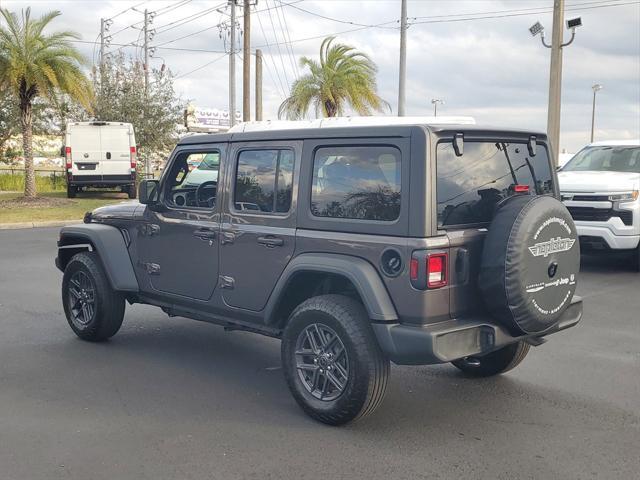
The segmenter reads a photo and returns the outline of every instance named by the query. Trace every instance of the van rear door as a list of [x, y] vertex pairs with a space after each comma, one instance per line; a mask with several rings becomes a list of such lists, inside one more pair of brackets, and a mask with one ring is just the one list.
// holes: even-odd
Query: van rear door
[[101, 162], [101, 174], [104, 180], [119, 179], [128, 179], [122, 176], [130, 177], [131, 159], [131, 153], [130, 149], [132, 140], [130, 134], [130, 125], [109, 124], [100, 127], [101, 137], [101, 146], [103, 158]]
[[70, 125], [68, 134], [70, 143], [67, 145], [71, 148], [72, 170], [73, 177], [96, 177], [91, 180], [101, 180], [101, 170], [100, 163], [102, 159], [100, 132], [100, 127], [86, 124], [84, 125]]

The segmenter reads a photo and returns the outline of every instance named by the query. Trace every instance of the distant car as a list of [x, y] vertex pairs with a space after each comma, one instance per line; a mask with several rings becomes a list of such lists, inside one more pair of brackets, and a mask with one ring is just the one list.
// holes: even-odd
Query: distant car
[[558, 175], [562, 199], [572, 215], [577, 227], [582, 250], [627, 250], [634, 253], [634, 264], [640, 272], [640, 140], [625, 140], [592, 143], [581, 150], [562, 168]]
[[119, 188], [132, 199], [136, 197], [136, 145], [133, 127], [130, 123], [96, 121], [92, 122], [69, 122], [66, 127], [65, 142], [62, 153], [65, 157], [67, 180], [67, 196], [72, 199], [79, 190], [88, 187], [111, 188]]

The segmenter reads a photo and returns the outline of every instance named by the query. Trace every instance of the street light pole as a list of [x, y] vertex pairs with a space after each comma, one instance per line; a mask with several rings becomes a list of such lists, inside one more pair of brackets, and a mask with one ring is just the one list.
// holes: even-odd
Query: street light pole
[[604, 87], [600, 84], [595, 84], [592, 86], [593, 94], [592, 112], [591, 127], [591, 131], [590, 142], [593, 143], [594, 139], [594, 135], [595, 115], [596, 97], [596, 93]]
[[440, 104], [444, 105], [444, 100], [435, 98], [431, 100], [432, 105], [433, 103], [434, 109], [434, 117], [437, 117], [437, 105]]
[[540, 33], [542, 44], [546, 47], [551, 49], [548, 107], [548, 113], [547, 130], [550, 142], [554, 150], [555, 156], [554, 161], [557, 166], [558, 163], [559, 142], [560, 132], [561, 100], [562, 66], [562, 48], [569, 45], [575, 40], [576, 28], [582, 26], [580, 17], [568, 20], [566, 28], [571, 30], [571, 39], [563, 44], [564, 0], [554, 0], [553, 21], [552, 40], [551, 44], [546, 44], [544, 33], [544, 28], [540, 22], [536, 22], [529, 30], [533, 37]]

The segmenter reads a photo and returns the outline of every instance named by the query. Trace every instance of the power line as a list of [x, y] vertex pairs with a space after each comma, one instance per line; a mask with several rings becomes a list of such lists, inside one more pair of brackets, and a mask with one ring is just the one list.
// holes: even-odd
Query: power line
[[296, 2], [288, 3], [278, 0], [281, 6], [286, 6], [317, 17], [343, 24], [349, 24], [355, 26], [367, 27], [374, 28], [394, 28], [392, 27], [387, 27], [379, 25], [365, 24], [355, 22], [343, 20], [331, 17], [316, 13], [294, 5]]
[[[285, 65], [284, 66], [284, 61], [282, 57], [282, 52], [280, 47], [281, 43], [278, 43], [278, 34], [277, 36], [275, 25], [272, 18], [271, 9], [268, 10], [270, 23], [271, 23], [273, 35], [276, 41], [275, 45], [278, 51], [278, 56], [283, 69], [283, 75], [285, 78], [287, 84], [290, 85], [291, 83], [288, 77]], [[286, 41], [281, 44], [286, 46]]]
[[[257, 19], [264, 39], [266, 43], [265, 47], [268, 53], [268, 57], [265, 55], [265, 67], [267, 64], [266, 59], [269, 58], [274, 64], [274, 68], [283, 97], [286, 98], [286, 90], [283, 86], [282, 80], [280, 76], [279, 70], [275, 66], [275, 62], [273, 59], [273, 54], [271, 50], [269, 41], [267, 37], [260, 17], [257, 10], [254, 10]], [[268, 74], [271, 71], [267, 68]], [[278, 86], [276, 84], [276, 89]]]
[[163, 15], [194, 1], [192, 0], [180, 0], [180, 1], [174, 4], [159, 9], [155, 11], [157, 16]]
[[[469, 21], [504, 18], [511, 17], [526, 16], [544, 13], [549, 13], [553, 12], [553, 8], [547, 7], [543, 11], [543, 7], [541, 7], [535, 12], [530, 11], [515, 13], [508, 13], [495, 15], [473, 16], [468, 18], [461, 18], [433, 19], [423, 21], [411, 22], [411, 25], [442, 23], [448, 23]], [[640, 1], [636, 0], [632, 1], [615, 3], [607, 3], [598, 5], [578, 6], [587, 4], [576, 4], [566, 7], [564, 12], [575, 11], [579, 11], [614, 7], [635, 4], [640, 4]], [[433, 17], [421, 17], [424, 18], [435, 18]], [[473, 15], [479, 15], [477, 14], [470, 14]]]
[[198, 67], [188, 72], [174, 77], [174, 79], [177, 79], [182, 78], [198, 71], [205, 68], [210, 65], [226, 57], [228, 54], [225, 52], [224, 54], [217, 58]]
[[111, 20], [112, 20], [122, 15], [130, 10], [132, 10], [146, 3], [150, 0], [146, 0], [119, 12], [119, 13], [116, 14], [108, 18]]
[[174, 29], [203, 17], [215, 11], [226, 4], [226, 2], [215, 6], [190, 15], [188, 15], [182, 18], [157, 27], [156, 32], [158, 34]]
[[287, 51], [288, 49], [289, 57], [292, 67], [292, 74], [296, 80], [299, 76], [299, 72], [291, 44], [290, 43], [290, 34], [288, 25], [285, 19], [284, 24], [279, 16], [284, 15], [284, 10], [282, 7], [282, 2], [278, 2], [281, 4], [275, 11], [278, 21], [280, 28], [283, 32], [283, 36], [286, 41], [287, 39], [289, 43], [285, 44]]

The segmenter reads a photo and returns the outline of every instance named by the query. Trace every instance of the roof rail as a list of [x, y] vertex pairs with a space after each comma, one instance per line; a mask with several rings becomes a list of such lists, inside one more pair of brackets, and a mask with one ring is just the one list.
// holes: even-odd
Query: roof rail
[[355, 126], [379, 126], [402, 125], [473, 125], [476, 123], [474, 118], [469, 116], [410, 116], [406, 117], [388, 116], [356, 116], [352, 117], [335, 117], [319, 119], [294, 121], [276, 120], [254, 121], [238, 123], [228, 130], [228, 133], [247, 132], [271, 130], [283, 130], [313, 128], [331, 128]]

